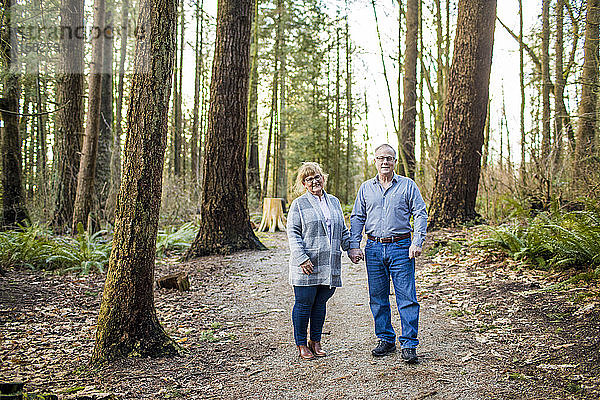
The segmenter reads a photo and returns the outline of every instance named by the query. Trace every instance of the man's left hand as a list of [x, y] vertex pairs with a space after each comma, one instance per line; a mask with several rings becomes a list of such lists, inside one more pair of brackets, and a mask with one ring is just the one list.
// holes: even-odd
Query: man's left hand
[[412, 243], [409, 249], [409, 257], [410, 259], [415, 258], [421, 255], [422, 251], [422, 248], [417, 246], [413, 244]]

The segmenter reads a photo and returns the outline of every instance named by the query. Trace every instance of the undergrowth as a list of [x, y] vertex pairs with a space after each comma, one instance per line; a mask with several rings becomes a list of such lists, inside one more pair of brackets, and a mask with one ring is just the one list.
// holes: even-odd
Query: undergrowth
[[78, 225], [78, 233], [75, 237], [61, 236], [53, 236], [50, 230], [40, 225], [26, 225], [17, 230], [13, 230], [0, 232], [0, 265], [5, 268], [11, 266], [24, 267], [34, 269], [55, 270], [59, 269], [66, 272], [88, 273], [94, 270], [102, 272], [107, 264], [110, 253], [110, 244], [106, 238], [106, 231], [100, 231], [90, 235]]
[[[22, 267], [37, 270], [54, 270], [66, 273], [70, 272], [82, 274], [97, 272], [104, 273], [109, 261], [112, 246], [111, 235], [105, 230], [99, 231], [89, 235], [79, 224], [78, 233], [74, 237], [68, 236], [55, 236], [46, 226], [34, 224], [23, 226], [19, 229], [0, 232], [0, 269], [5, 269], [9, 267]], [[194, 224], [189, 222], [178, 228], [171, 227], [159, 232], [157, 238], [157, 257], [175, 254], [182, 254], [188, 249], [199, 228]]]
[[588, 202], [584, 211], [563, 212], [556, 207], [551, 210], [526, 219], [524, 223], [513, 225], [505, 225], [498, 228], [492, 228], [490, 237], [479, 240], [477, 244], [484, 247], [499, 249], [514, 259], [522, 260], [537, 268], [547, 269], [551, 268], [564, 269], [573, 267], [588, 270], [592, 270], [600, 265], [600, 202]]

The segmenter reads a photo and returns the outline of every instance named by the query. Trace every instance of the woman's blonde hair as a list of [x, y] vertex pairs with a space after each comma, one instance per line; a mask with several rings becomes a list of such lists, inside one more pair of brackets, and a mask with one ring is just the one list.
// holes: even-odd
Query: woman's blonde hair
[[324, 173], [321, 167], [318, 163], [314, 162], [303, 162], [297, 171], [296, 180], [293, 188], [296, 193], [301, 193], [306, 189], [303, 185], [305, 178], [309, 176], [320, 175], [323, 177], [323, 188], [327, 187], [326, 186], [327, 180], [328, 175]]

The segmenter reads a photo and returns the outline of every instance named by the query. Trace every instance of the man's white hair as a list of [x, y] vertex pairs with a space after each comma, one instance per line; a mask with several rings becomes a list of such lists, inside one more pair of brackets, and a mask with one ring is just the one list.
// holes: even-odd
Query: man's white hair
[[394, 158], [396, 158], [396, 150], [390, 145], [386, 143], [380, 145], [375, 148], [374, 153], [375, 153], [382, 148], [386, 147], [390, 149], [393, 153], [394, 154]]

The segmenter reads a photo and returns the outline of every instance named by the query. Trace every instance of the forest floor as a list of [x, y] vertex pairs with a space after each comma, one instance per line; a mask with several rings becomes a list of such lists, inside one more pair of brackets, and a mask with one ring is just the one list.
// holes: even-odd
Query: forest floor
[[[398, 353], [376, 359], [369, 353], [376, 344], [369, 306], [364, 262], [354, 265], [343, 255], [343, 286], [329, 301], [323, 346], [329, 356], [311, 361], [300, 361], [294, 344], [290, 317], [294, 294], [287, 282], [288, 248], [285, 233], [259, 234], [270, 250], [204, 258], [184, 264], [175, 258], [160, 260], [155, 275], [185, 270], [191, 278], [191, 291], [183, 292], [162, 289], [155, 291], [157, 313], [166, 330], [182, 347], [181, 356], [167, 359], [127, 359], [96, 370], [86, 366], [94, 343], [95, 325], [101, 298], [103, 275], [78, 276], [10, 269], [0, 279], [0, 381], [23, 380], [27, 392], [54, 392], [61, 398], [85, 398], [81, 393], [96, 393], [88, 399], [110, 398], [98, 393], [111, 393], [122, 399], [454, 399], [600, 399], [600, 289], [597, 281], [573, 286], [555, 284], [566, 277], [522, 268], [518, 263], [464, 244], [482, 232], [478, 229], [435, 232], [428, 240], [430, 245], [417, 263], [417, 291], [421, 303], [419, 365], [405, 365]], [[394, 309], [394, 327], [400, 326]]]

